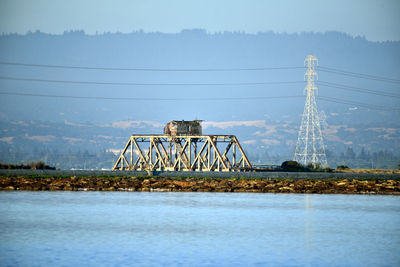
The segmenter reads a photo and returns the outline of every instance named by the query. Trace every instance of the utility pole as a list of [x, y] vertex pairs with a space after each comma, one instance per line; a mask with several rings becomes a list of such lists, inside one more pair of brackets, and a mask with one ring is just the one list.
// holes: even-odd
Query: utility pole
[[318, 59], [312, 55], [307, 55], [303, 64], [307, 64], [307, 70], [305, 74], [305, 79], [307, 76], [307, 84], [304, 90], [306, 94], [306, 100], [296, 147], [294, 156], [294, 160], [305, 166], [311, 164], [315, 167], [319, 166], [324, 167], [328, 167], [325, 151], [318, 112], [314, 92], [318, 88], [314, 85], [314, 81], [317, 74], [315, 71], [315, 66], [318, 62]]

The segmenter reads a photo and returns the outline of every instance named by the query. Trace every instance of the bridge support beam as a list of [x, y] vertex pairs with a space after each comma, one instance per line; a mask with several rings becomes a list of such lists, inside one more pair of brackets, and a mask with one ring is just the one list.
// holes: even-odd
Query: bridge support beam
[[174, 137], [166, 135], [132, 135], [123, 149], [113, 167], [112, 170], [164, 171], [242, 171], [249, 170], [253, 168], [238, 140], [235, 135], [201, 135], [197, 136], [193, 135], [177, 136]]

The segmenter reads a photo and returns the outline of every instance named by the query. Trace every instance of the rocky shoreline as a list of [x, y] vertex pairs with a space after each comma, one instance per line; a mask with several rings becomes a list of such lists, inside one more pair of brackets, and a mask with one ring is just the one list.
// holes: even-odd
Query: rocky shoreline
[[374, 180], [338, 179], [326, 179], [322, 180], [316, 179], [250, 179], [234, 178], [230, 179], [210, 178], [174, 178], [152, 177], [79, 177], [74, 176], [70, 177], [0, 177], [0, 191], [7, 191], [23, 190], [40, 191], [137, 191], [160, 192], [244, 192], [267, 193], [307, 193], [330, 194], [369, 194], [400, 195], [400, 180], [382, 180], [378, 179]]

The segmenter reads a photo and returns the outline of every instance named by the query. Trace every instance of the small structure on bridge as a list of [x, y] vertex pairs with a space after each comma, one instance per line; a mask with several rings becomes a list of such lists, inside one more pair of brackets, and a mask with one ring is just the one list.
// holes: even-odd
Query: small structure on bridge
[[238, 140], [235, 135], [202, 135], [201, 120], [189, 121], [174, 121], [166, 123], [163, 135], [132, 135], [125, 146], [111, 170], [163, 171], [240, 171], [251, 170], [253, 168]]
[[164, 128], [164, 134], [167, 135], [171, 135], [172, 137], [184, 135], [202, 135], [202, 133], [201, 120], [187, 121], [181, 120], [183, 121], [174, 121], [176, 120], [168, 122]]

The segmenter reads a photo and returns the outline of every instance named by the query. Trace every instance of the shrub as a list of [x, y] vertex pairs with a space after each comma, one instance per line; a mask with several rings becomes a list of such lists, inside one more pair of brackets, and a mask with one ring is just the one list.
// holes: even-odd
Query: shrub
[[347, 166], [345, 165], [339, 165], [339, 167], [338, 165], [336, 169], [341, 170], [351, 169]]
[[304, 171], [304, 167], [301, 165], [296, 161], [286, 161], [281, 164], [281, 166], [282, 170], [287, 171], [299, 172]]

